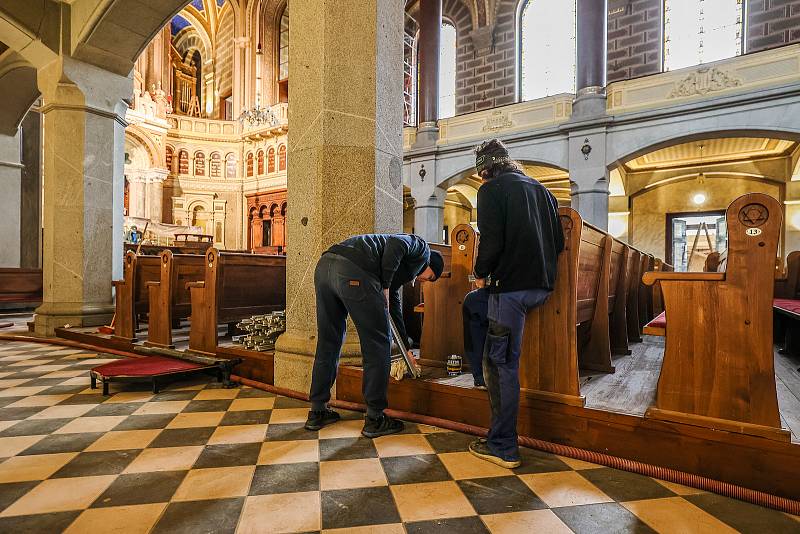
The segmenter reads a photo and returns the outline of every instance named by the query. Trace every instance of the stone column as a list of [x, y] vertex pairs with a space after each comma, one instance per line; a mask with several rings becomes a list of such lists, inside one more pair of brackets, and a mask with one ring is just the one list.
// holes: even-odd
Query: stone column
[[44, 142], [44, 234], [43, 253], [44, 291], [43, 304], [36, 310], [35, 329], [38, 334], [52, 335], [54, 328], [67, 324], [89, 326], [109, 323], [113, 314], [111, 280], [122, 275], [124, 131], [126, 103], [121, 99], [130, 97], [132, 85], [131, 78], [117, 75], [67, 57], [62, 57], [38, 71], [38, 82], [43, 96]]
[[148, 183], [148, 206], [147, 217], [154, 222], [163, 222], [163, 184], [169, 173], [168, 169], [151, 169], [149, 174]]
[[606, 36], [607, 18], [607, 0], [577, 0], [577, 31], [576, 98], [573, 108], [573, 117], [596, 116], [605, 114], [606, 106], [606, 95], [605, 91], [607, 66], [606, 50], [607, 46]]
[[142, 218], [146, 218], [146, 182], [144, 176], [141, 175], [141, 171], [135, 170], [130, 170], [125, 173], [128, 179], [129, 185], [129, 206], [128, 215], [131, 217]]
[[22, 171], [21, 214], [21, 249], [20, 267], [25, 268], [39, 268], [41, 264], [41, 245], [42, 235], [41, 212], [42, 197], [41, 144], [41, 114], [30, 110], [22, 121], [22, 163], [24, 167]]
[[406, 167], [407, 176], [405, 182], [410, 188], [415, 203], [414, 212], [414, 233], [429, 242], [438, 243], [442, 242], [442, 233], [444, 221], [444, 203], [447, 191], [437, 186], [436, 161], [434, 157], [411, 161]]
[[[376, 232], [398, 232], [402, 227], [402, 71], [397, 66], [402, 63], [403, 4], [394, 0], [363, 0], [359, 2], [336, 2], [329, 0], [307, 0], [289, 3], [292, 33], [290, 40], [290, 74], [293, 90], [289, 105], [288, 201], [290, 206], [287, 219], [287, 331], [278, 340], [275, 357], [275, 385], [301, 391], [308, 391], [316, 343], [315, 295], [313, 281], [317, 260], [328, 247], [352, 235]], [[345, 359], [360, 355], [359, 347], [351, 334], [342, 354]]]
[[577, 210], [584, 220], [604, 230], [608, 228], [609, 196], [609, 171], [606, 166], [606, 131], [601, 127], [596, 129], [570, 133], [569, 146], [569, 176], [571, 184], [571, 193], [572, 207]]
[[427, 146], [435, 143], [438, 135], [439, 82], [442, 15], [442, 0], [420, 0], [419, 40], [418, 44], [419, 66], [418, 109], [418, 132], [415, 146]]
[[0, 233], [0, 268], [17, 268], [21, 266], [21, 234], [22, 176], [23, 166], [21, 159], [20, 137], [18, 133], [12, 136], [0, 134], [0, 192], [0, 212], [3, 218], [2, 229]]

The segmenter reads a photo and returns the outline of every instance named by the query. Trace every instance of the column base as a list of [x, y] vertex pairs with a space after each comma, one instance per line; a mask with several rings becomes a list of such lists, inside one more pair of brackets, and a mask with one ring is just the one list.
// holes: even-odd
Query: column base
[[439, 135], [439, 129], [436, 122], [423, 122], [418, 126], [416, 139], [412, 147], [413, 149], [434, 147], [438, 141]]
[[[308, 393], [311, 385], [311, 376], [316, 348], [316, 335], [305, 332], [295, 332], [287, 331], [277, 339], [274, 357], [274, 386], [279, 387], [303, 393]], [[339, 365], [357, 365], [361, 363], [360, 345], [355, 335], [348, 335], [342, 349]], [[335, 384], [332, 393], [332, 398], [335, 398]]]
[[586, 92], [577, 96], [573, 103], [572, 116], [572, 120], [576, 119], [600, 117], [606, 115], [607, 109], [607, 98], [605, 92]]
[[100, 326], [110, 324], [114, 315], [114, 306], [110, 304], [106, 305], [48, 303], [44, 303], [35, 310], [33, 331], [37, 334], [49, 337], [55, 335], [55, 329], [68, 325], [72, 327], [81, 327]]

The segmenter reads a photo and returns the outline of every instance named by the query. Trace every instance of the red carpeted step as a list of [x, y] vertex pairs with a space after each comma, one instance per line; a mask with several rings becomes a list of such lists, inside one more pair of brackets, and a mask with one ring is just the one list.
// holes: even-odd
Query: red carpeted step
[[98, 366], [93, 368], [92, 371], [103, 377], [136, 376], [143, 377], [198, 369], [206, 366], [201, 364], [170, 358], [158, 356], [150, 356], [138, 359], [125, 359], [119, 360]]

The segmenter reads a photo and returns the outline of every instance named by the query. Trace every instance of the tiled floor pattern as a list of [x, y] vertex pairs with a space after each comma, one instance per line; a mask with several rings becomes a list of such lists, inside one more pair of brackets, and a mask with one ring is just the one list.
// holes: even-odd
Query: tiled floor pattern
[[248, 388], [219, 389], [204, 382], [178, 384], [155, 396], [139, 386], [105, 397], [88, 388], [88, 369], [112, 357], [48, 345], [1, 343], [0, 356], [0, 532], [188, 532], [351, 532], [410, 533], [637, 532], [800, 532], [800, 521], [785, 514], [650, 478], [531, 450], [523, 450], [524, 465], [512, 472], [474, 458], [465, 451], [471, 436], [410, 423], [403, 434], [370, 440], [360, 436], [361, 414], [344, 413], [346, 419], [317, 433], [301, 428], [308, 408], [306, 403]]

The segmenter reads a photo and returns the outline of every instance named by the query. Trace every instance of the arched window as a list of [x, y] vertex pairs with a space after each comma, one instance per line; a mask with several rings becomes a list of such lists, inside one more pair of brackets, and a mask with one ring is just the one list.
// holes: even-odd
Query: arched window
[[263, 150], [259, 150], [257, 154], [257, 175], [263, 175], [264, 173], [265, 166], [264, 165], [264, 152]]
[[556, 94], [575, 93], [576, 52], [576, 5], [575, 0], [560, 1], [524, 0], [520, 5], [518, 43], [519, 41], [519, 85], [521, 102]]
[[451, 117], [455, 115], [456, 87], [456, 29], [450, 22], [443, 22], [441, 31], [440, 52], [439, 91], [439, 100], [438, 117], [439, 119]]
[[276, 170], [276, 156], [274, 147], [270, 147], [268, 150], [268, 154], [267, 158], [268, 162], [268, 173], [274, 173]]
[[253, 153], [249, 152], [246, 157], [246, 175], [247, 177], [251, 177], [253, 176], [254, 166], [254, 160]]
[[209, 162], [209, 176], [213, 178], [220, 178], [222, 175], [222, 163], [221, 156], [217, 151], [211, 154]]
[[197, 176], [205, 176], [206, 172], [206, 167], [205, 154], [199, 151], [195, 153], [194, 162], [194, 174]]
[[231, 179], [235, 178], [237, 169], [236, 168], [236, 156], [232, 153], [228, 153], [226, 156], [226, 178]]
[[185, 175], [189, 175], [189, 156], [187, 150], [181, 150], [179, 153], [179, 174]]
[[286, 145], [280, 145], [278, 149], [278, 171], [282, 171], [286, 170], [287, 162], [287, 156]]
[[278, 58], [279, 62], [278, 75], [278, 81], [288, 79], [289, 47], [289, 18], [288, 5], [284, 10], [280, 20], [280, 28], [278, 48]]
[[742, 0], [665, 0], [664, 35], [664, 70], [668, 71], [736, 56], [742, 54]]
[[171, 174], [172, 171], [172, 167], [174, 155], [174, 150], [171, 146], [167, 146], [166, 149], [166, 156], [165, 161], [166, 167]]

